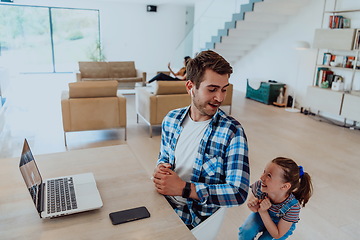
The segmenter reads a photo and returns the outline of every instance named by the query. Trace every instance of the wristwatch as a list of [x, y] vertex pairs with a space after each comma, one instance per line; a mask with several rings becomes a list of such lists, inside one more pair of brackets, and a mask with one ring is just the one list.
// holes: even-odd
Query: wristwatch
[[182, 196], [184, 198], [189, 198], [191, 191], [191, 184], [190, 182], [186, 182], [186, 184], [184, 188], [183, 187]]

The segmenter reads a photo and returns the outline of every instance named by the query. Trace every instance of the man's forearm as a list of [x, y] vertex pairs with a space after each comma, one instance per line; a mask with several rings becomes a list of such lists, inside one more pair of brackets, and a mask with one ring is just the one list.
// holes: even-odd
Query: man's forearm
[[237, 206], [243, 204], [246, 200], [248, 192], [247, 189], [243, 189], [232, 185], [228, 183], [218, 184], [214, 184], [196, 183], [196, 187], [198, 192], [198, 196], [200, 201], [205, 204], [213, 204], [221, 206], [228, 206], [226, 207]]

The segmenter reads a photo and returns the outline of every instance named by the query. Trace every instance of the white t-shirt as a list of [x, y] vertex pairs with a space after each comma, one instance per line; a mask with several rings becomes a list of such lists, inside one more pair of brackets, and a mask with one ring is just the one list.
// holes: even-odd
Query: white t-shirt
[[[200, 142], [204, 135], [206, 129], [210, 123], [211, 119], [204, 121], [196, 122], [192, 120], [188, 113], [182, 124], [183, 128], [178, 140], [175, 150], [175, 171], [182, 180], [189, 182], [191, 179], [192, 174], [196, 156], [199, 148]], [[185, 204], [187, 200], [179, 196], [175, 196], [176, 204]]]

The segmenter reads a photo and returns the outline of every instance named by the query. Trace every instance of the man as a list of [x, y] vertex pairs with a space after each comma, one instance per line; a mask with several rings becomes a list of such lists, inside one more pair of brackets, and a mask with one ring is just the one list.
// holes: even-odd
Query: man
[[249, 171], [247, 140], [243, 129], [238, 121], [227, 115], [219, 108], [226, 95], [226, 91], [229, 84], [228, 80], [233, 69], [224, 58], [212, 51], [205, 51], [198, 54], [194, 59], [190, 60], [186, 68], [187, 76], [186, 88], [192, 99], [191, 106], [170, 111], [164, 119], [162, 125], [162, 136], [159, 157], [153, 176], [153, 181], [158, 192], [164, 195], [185, 224], [191, 229], [203, 221], [221, 207], [228, 207], [240, 205], [246, 200], [249, 186]]

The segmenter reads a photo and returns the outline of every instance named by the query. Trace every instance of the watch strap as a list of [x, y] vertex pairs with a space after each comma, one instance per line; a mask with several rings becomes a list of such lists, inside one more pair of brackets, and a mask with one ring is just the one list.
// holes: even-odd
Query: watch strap
[[191, 191], [191, 184], [190, 182], [186, 182], [186, 184], [184, 188], [183, 187], [182, 196], [184, 198], [189, 198]]

